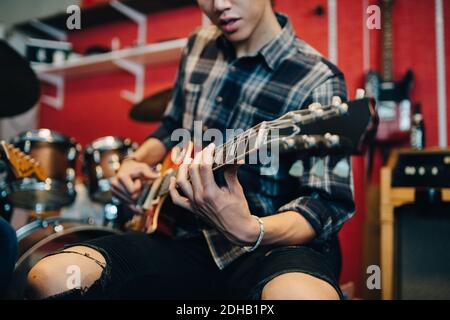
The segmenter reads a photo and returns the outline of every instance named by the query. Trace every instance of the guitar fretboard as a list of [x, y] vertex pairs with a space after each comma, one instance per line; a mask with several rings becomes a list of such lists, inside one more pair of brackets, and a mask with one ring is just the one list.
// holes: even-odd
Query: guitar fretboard
[[393, 55], [393, 44], [392, 21], [392, 0], [383, 0], [383, 81], [392, 81], [393, 77], [393, 61], [392, 63]]

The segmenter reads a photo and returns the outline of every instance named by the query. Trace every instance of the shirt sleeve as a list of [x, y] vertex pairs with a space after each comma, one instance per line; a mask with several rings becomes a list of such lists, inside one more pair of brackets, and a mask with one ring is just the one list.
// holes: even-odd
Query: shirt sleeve
[[[298, 181], [300, 185], [301, 195], [297, 198], [279, 208], [278, 212], [295, 211], [302, 215], [311, 225], [316, 233], [315, 241], [323, 242], [328, 240], [337, 233], [345, 222], [353, 216], [355, 209], [351, 157], [330, 155], [325, 157], [309, 157], [296, 161]], [[318, 102], [324, 105], [330, 105], [333, 96], [340, 96], [343, 101], [346, 101], [346, 85], [343, 75], [339, 74], [330, 78], [313, 90], [307, 101], [306, 106], [314, 102]]]
[[173, 90], [172, 97], [158, 127], [153, 133], [148, 136], [148, 138], [155, 138], [159, 140], [163, 143], [167, 150], [169, 150], [177, 144], [177, 141], [172, 141], [171, 136], [173, 131], [182, 127], [182, 120], [185, 108], [184, 93], [185, 70], [188, 56], [191, 48], [195, 39], [195, 33], [189, 39], [188, 43], [183, 52], [179, 65], [175, 83]]

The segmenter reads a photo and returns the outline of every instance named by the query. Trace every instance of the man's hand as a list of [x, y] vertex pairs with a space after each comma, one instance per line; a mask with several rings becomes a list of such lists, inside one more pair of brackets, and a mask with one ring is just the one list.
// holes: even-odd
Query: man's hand
[[[252, 216], [245, 198], [242, 186], [238, 181], [237, 172], [240, 164], [230, 166], [224, 171], [224, 175], [227, 185], [224, 187], [219, 187], [215, 182], [212, 169], [215, 144], [212, 144], [192, 158], [189, 153], [179, 168], [177, 178], [172, 178], [170, 186], [170, 194], [174, 203], [197, 214], [207, 222], [215, 227], [231, 241], [236, 244], [241, 245], [251, 245], [257, 240], [259, 232], [259, 226], [257, 221]], [[179, 186], [185, 196], [181, 196], [176, 187]]]
[[120, 199], [132, 209], [136, 211], [134, 205], [138, 197], [143, 185], [143, 183], [155, 180], [159, 177], [159, 173], [151, 169], [147, 164], [130, 159], [123, 162], [117, 174], [112, 181], [112, 189], [113, 195]]

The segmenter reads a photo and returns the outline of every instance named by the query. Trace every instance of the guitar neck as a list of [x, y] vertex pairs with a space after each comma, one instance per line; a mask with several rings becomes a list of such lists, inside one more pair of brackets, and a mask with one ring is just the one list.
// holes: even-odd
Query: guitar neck
[[[214, 151], [212, 169], [215, 172], [228, 165], [234, 164], [241, 160], [243, 160], [249, 155], [258, 149], [258, 144], [264, 143], [263, 138], [264, 140], [265, 133], [263, 129], [264, 124], [259, 125], [247, 130], [231, 139], [227, 143], [217, 146]], [[157, 197], [165, 196], [169, 191], [170, 181], [171, 177], [176, 176], [178, 170], [172, 169], [162, 176], [156, 188], [160, 190], [155, 191]], [[142, 193], [146, 195], [145, 198], [151, 197], [152, 190], [150, 184]], [[145, 201], [143, 198], [141, 202]]]
[[[339, 145], [346, 150], [359, 152], [367, 133], [375, 127], [376, 113], [371, 99], [360, 99], [336, 106], [303, 109], [290, 112], [275, 120], [263, 122], [233, 137], [224, 144], [217, 146], [213, 155], [212, 170], [217, 171], [224, 167], [243, 161], [249, 164], [257, 163], [262, 155], [271, 156], [273, 152], [286, 152], [290, 151], [315, 153], [321, 149], [332, 152], [337, 151]], [[137, 202], [137, 207], [149, 208], [156, 199], [166, 195], [169, 191], [170, 179], [177, 174], [176, 164], [170, 161], [171, 164], [162, 166], [172, 169], [163, 169], [162, 176], [154, 182], [144, 187]], [[338, 136], [349, 138], [349, 143], [341, 143]], [[264, 151], [260, 156], [259, 151]]]
[[383, 51], [382, 55], [383, 57], [382, 61], [383, 67], [383, 71], [382, 73], [384, 81], [393, 81], [393, 34], [392, 11], [392, 0], [383, 0], [383, 24], [382, 28], [383, 32], [382, 39], [383, 37]]

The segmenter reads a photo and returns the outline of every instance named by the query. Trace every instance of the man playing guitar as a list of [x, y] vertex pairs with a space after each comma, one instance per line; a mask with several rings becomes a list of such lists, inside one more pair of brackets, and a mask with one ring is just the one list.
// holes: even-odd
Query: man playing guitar
[[[178, 227], [178, 232], [170, 237], [157, 232], [153, 234], [131, 232], [123, 235], [106, 237], [71, 246], [41, 260], [29, 273], [30, 298], [131, 298], [202, 299], [219, 298], [270, 299], [338, 299], [343, 297], [338, 285], [340, 254], [337, 234], [341, 227], [354, 213], [353, 185], [350, 158], [334, 156], [298, 158], [280, 157], [279, 171], [271, 175], [261, 175], [260, 167], [239, 163], [226, 167], [221, 175], [213, 176], [214, 145], [210, 145], [192, 157], [189, 151], [171, 182], [170, 191], [173, 207], [184, 208], [183, 218], [187, 223]], [[199, 6], [212, 22], [211, 26], [199, 29], [190, 37], [181, 61], [173, 96], [160, 126], [133, 155], [124, 161], [113, 183], [114, 194], [130, 205], [136, 203], [144, 184], [158, 178], [158, 173], [152, 169], [178, 143], [171, 138], [172, 131], [181, 128], [193, 131], [194, 121], [201, 121], [205, 131], [210, 127], [225, 132], [227, 128], [247, 129], [261, 122], [275, 119], [290, 111], [318, 103], [322, 105], [340, 104], [346, 97], [346, 87], [343, 74], [311, 47], [295, 36], [291, 23], [286, 16], [274, 13], [271, 0], [198, 0]], [[81, 288], [67, 288], [67, 269], [68, 265], [78, 265], [81, 271]]]

